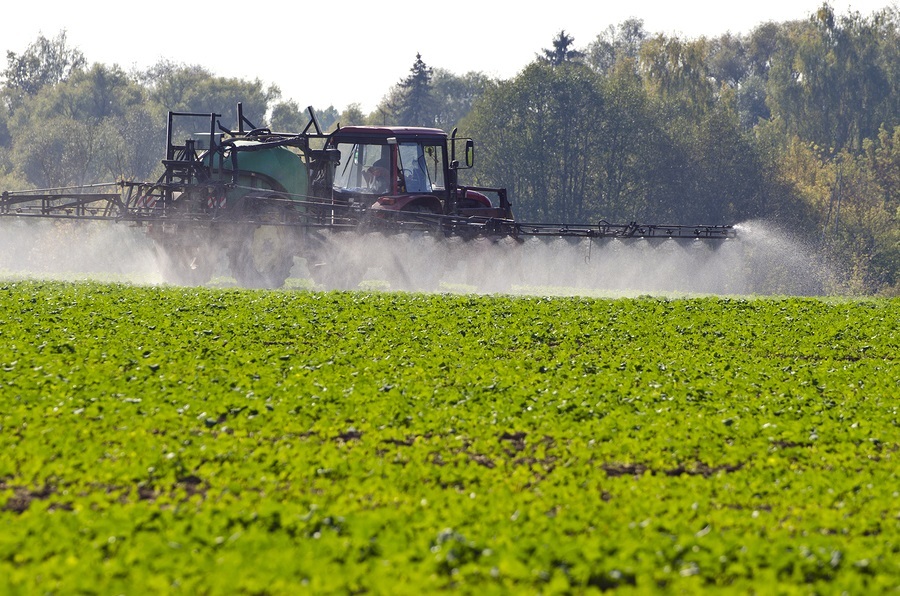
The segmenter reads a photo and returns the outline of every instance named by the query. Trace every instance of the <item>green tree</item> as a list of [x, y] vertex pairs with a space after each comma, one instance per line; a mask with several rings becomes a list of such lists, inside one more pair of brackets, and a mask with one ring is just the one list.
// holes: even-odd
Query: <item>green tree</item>
[[62, 30], [52, 40], [41, 35], [20, 54], [7, 51], [7, 67], [2, 73], [5, 94], [8, 108], [13, 109], [19, 106], [24, 98], [35, 95], [43, 88], [66, 80], [74, 73], [86, 66], [86, 60], [80, 50], [68, 46], [66, 30]]
[[[299, 132], [305, 129], [311, 117], [306, 109], [301, 109], [295, 100], [289, 101], [276, 103], [272, 109], [269, 127], [274, 130], [284, 132]], [[340, 115], [332, 105], [324, 110], [319, 111], [313, 110], [323, 132], [329, 130], [338, 120]]]
[[277, 103], [273, 106], [269, 120], [269, 127], [273, 130], [283, 132], [298, 132], [304, 129], [309, 116], [299, 106], [295, 100], [289, 100], [289, 101]]
[[671, 117], [699, 118], [709, 111], [716, 102], [719, 89], [706, 61], [709, 51], [709, 42], [704, 38], [693, 40], [684, 40], [680, 38], [658, 35], [642, 43], [640, 55], [640, 69], [649, 92], [664, 104], [670, 112]]
[[776, 48], [776, 40], [783, 26], [771, 21], [758, 26], [747, 37], [732, 37], [726, 34], [725, 53], [718, 57], [720, 64], [712, 66], [712, 71], [721, 73], [718, 80], [728, 80], [734, 89], [741, 125], [745, 130], [749, 130], [762, 121], [769, 120], [771, 115], [767, 102], [767, 87], [771, 58]]
[[329, 131], [334, 127], [340, 118], [340, 114], [333, 105], [330, 105], [323, 110], [316, 110], [316, 116], [323, 131]]
[[46, 88], [29, 105], [29, 110], [33, 116], [48, 118], [58, 114], [96, 124], [106, 118], [123, 116], [135, 106], [143, 104], [146, 98], [144, 90], [119, 67], [95, 64], [74, 74], [68, 80]]
[[265, 87], [259, 79], [251, 81], [241, 79], [218, 77], [202, 66], [196, 65], [185, 65], [163, 60], [141, 74], [139, 79], [149, 92], [150, 99], [162, 106], [164, 110], [205, 114], [214, 112], [222, 115], [223, 126], [234, 128], [238, 126], [235, 110], [238, 103], [242, 103], [244, 116], [259, 127], [265, 121], [269, 106], [280, 98], [280, 90], [274, 86]]
[[863, 157], [866, 170], [874, 184], [868, 185], [864, 188], [872, 197], [872, 208], [878, 210], [873, 222], [868, 223], [867, 227], [874, 229], [875, 250], [872, 251], [871, 272], [875, 282], [883, 289], [890, 289], [895, 295], [900, 294], [900, 126], [895, 126], [892, 131], [882, 126], [876, 139], [867, 139], [863, 146]]
[[410, 111], [409, 88], [400, 84], [394, 85], [384, 97], [374, 111], [366, 119], [366, 123], [374, 125], [408, 125], [415, 120], [425, 126], [441, 128], [449, 132], [468, 114], [476, 100], [482, 96], [487, 88], [494, 83], [490, 78], [479, 72], [470, 72], [462, 76], [458, 76], [444, 69], [429, 69], [430, 82], [426, 102], [418, 104], [423, 111], [418, 117]]
[[513, 80], [490, 88], [463, 124], [473, 129], [482, 141], [481, 175], [510, 188], [520, 216], [525, 218], [579, 220], [597, 215], [599, 187], [595, 169], [603, 138], [595, 130], [596, 123], [603, 120], [604, 101], [597, 76], [585, 64], [569, 63], [555, 67], [538, 59]]
[[685, 221], [720, 224], [733, 223], [762, 215], [762, 197], [763, 187], [762, 166], [758, 158], [752, 134], [741, 129], [737, 113], [725, 105], [719, 105], [688, 130], [679, 139], [678, 147], [689, 159], [689, 176], [677, 196], [678, 200], [670, 217]]
[[106, 118], [98, 124], [98, 135], [95, 147], [95, 169], [93, 181], [142, 180], [157, 179], [162, 173], [162, 149], [165, 136], [166, 114], [159, 106], [152, 104], [132, 105], [128, 111], [120, 115]]
[[866, 140], [863, 145], [863, 150], [868, 168], [877, 183], [880, 190], [885, 208], [890, 211], [895, 211], [900, 208], [900, 126], [895, 126], [892, 131], [883, 125], [876, 138]]
[[376, 107], [374, 111], [367, 115], [361, 123], [379, 126], [389, 125], [408, 124], [401, 117], [400, 111], [404, 101], [404, 92], [398, 83], [391, 87]]
[[13, 162], [32, 184], [41, 187], [66, 186], [111, 181], [126, 177], [141, 177], [150, 173], [159, 162], [165, 128], [164, 115], [157, 112], [145, 100], [143, 89], [117, 66], [109, 67], [96, 63], [89, 68], [77, 71], [66, 80], [43, 88], [36, 94], [25, 99], [12, 118], [11, 139]]
[[4, 110], [0, 110], [0, 147], [8, 147], [11, 141], [10, 126], [9, 122], [10, 118], [9, 113]]
[[554, 66], [558, 66], [568, 62], [579, 61], [586, 55], [582, 52], [573, 48], [574, 41], [574, 37], [569, 35], [562, 29], [553, 40], [551, 49], [543, 49], [541, 59]]
[[660, 120], [660, 110], [647, 92], [633, 65], [632, 57], [627, 56], [619, 61], [603, 82], [606, 101], [606, 118], [598, 123], [597, 133], [603, 135], [599, 151], [600, 165], [596, 171], [599, 180], [602, 211], [607, 219], [624, 220], [647, 220], [657, 215], [662, 206], [651, 201], [666, 201], [670, 198], [665, 186], [672, 180], [667, 176], [672, 172], [681, 172], [681, 167], [669, 163], [678, 156]]
[[399, 99], [395, 112], [400, 123], [409, 126], [435, 126], [434, 116], [435, 112], [434, 100], [432, 94], [432, 69], [428, 67], [422, 59], [421, 54], [417, 54], [416, 59], [410, 70], [410, 74], [398, 84], [400, 92]]
[[18, 132], [15, 139], [12, 152], [13, 160], [18, 170], [23, 172], [30, 184], [42, 188], [66, 187], [98, 182], [92, 177], [96, 146], [99, 141], [99, 128], [86, 122], [62, 116], [58, 116], [45, 120], [30, 119]]
[[822, 220], [822, 237], [826, 249], [845, 266], [848, 289], [854, 293], [879, 290], [891, 287], [897, 288], [900, 281], [900, 228], [897, 211], [884, 201], [884, 189], [880, 188], [877, 175], [864, 155], [856, 156], [845, 150], [836, 156], [824, 155], [820, 167], [830, 174], [831, 192], [828, 196], [828, 210], [819, 210], [819, 215], [826, 216]]
[[618, 63], [624, 60], [629, 60], [632, 65], [636, 66], [640, 53], [640, 48], [649, 35], [644, 26], [643, 20], [631, 18], [616, 26], [611, 25], [589, 45], [586, 55], [589, 64], [598, 71], [605, 74], [611, 74]]
[[787, 132], [826, 147], [835, 156], [845, 147], [858, 153], [864, 139], [874, 137], [882, 124], [892, 126], [898, 123], [898, 91], [894, 60], [898, 57], [896, 46], [900, 45], [897, 12], [884, 11], [866, 19], [857, 13], [839, 17], [828, 4], [824, 4], [807, 22], [783, 28], [777, 39], [777, 47], [770, 60], [767, 95], [773, 117], [783, 121]]
[[727, 86], [731, 88], [736, 88], [749, 76], [750, 68], [744, 41], [740, 36], [727, 33], [716, 38], [708, 40], [707, 55], [705, 59], [708, 65], [708, 71], [720, 86]]
[[449, 132], [470, 112], [474, 104], [494, 82], [485, 74], [478, 72], [471, 72], [458, 76], [444, 69], [433, 69], [433, 104], [436, 108], [433, 120], [436, 126]]
[[365, 115], [362, 111], [360, 103], [350, 103], [341, 113], [338, 122], [343, 126], [362, 125], [365, 121]]

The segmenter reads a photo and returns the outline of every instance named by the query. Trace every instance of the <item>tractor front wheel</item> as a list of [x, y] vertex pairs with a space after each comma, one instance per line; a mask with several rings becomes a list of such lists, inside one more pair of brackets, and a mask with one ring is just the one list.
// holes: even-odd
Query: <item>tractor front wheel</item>
[[214, 248], [208, 237], [194, 233], [185, 236], [174, 236], [155, 239], [155, 249], [165, 282], [183, 286], [200, 286], [209, 282], [215, 270], [217, 252]]
[[293, 246], [291, 229], [282, 225], [257, 225], [241, 231], [238, 241], [229, 252], [229, 263], [232, 274], [241, 286], [256, 288], [279, 288], [283, 286], [293, 267]]
[[360, 236], [355, 232], [346, 231], [334, 233], [319, 233], [306, 238], [303, 251], [310, 276], [316, 285], [329, 290], [356, 290], [363, 279], [367, 269], [363, 248], [359, 243]]

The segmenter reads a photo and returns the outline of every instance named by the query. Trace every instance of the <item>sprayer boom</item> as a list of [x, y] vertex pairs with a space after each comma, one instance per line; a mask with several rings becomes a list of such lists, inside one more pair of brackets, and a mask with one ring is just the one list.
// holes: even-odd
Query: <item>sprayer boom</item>
[[50, 189], [44, 194], [37, 194], [33, 191], [26, 193], [15, 193], [3, 192], [0, 201], [0, 216], [40, 217], [49, 218], [97, 219], [115, 219], [116, 206], [121, 196], [117, 193], [91, 193], [75, 194], [67, 193], [65, 189]]
[[530, 223], [517, 223], [518, 235], [527, 236], [550, 237], [618, 238], [675, 238], [713, 240], [720, 240], [737, 237], [734, 226], [704, 225], [671, 225], [630, 223], [626, 224], [614, 224], [601, 220], [597, 225]]

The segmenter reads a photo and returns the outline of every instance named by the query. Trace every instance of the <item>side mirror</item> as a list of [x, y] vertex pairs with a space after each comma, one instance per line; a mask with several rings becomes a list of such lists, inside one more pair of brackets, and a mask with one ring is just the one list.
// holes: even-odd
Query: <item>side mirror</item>
[[474, 164], [474, 141], [471, 139], [467, 139], [466, 143], [465, 152], [465, 163], [467, 168], [472, 168]]

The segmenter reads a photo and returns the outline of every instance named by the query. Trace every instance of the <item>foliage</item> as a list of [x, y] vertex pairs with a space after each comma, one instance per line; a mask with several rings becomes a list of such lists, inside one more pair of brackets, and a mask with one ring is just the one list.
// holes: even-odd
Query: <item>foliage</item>
[[392, 87], [379, 104], [375, 111], [365, 118], [366, 124], [377, 125], [409, 125], [415, 122], [425, 123], [424, 126], [441, 128], [449, 133], [471, 111], [474, 104], [494, 82], [481, 72], [472, 72], [459, 76], [445, 69], [428, 67], [419, 54], [407, 78]]
[[140, 75], [139, 79], [148, 91], [150, 99], [166, 110], [206, 114], [212, 112], [223, 114], [223, 126], [237, 128], [235, 108], [238, 102], [242, 103], [245, 117], [259, 126], [265, 122], [268, 107], [281, 96], [276, 86], [265, 88], [260, 80], [249, 81], [235, 78], [216, 77], [203, 66], [178, 64], [167, 60], [162, 60]]
[[679, 102], [669, 102], [659, 87], [644, 82], [629, 58], [606, 74], [598, 73], [584, 64], [569, 62], [556, 66], [537, 60], [513, 80], [490, 90], [464, 123], [481, 140], [482, 176], [511, 190], [520, 218], [535, 220], [589, 221], [600, 219], [617, 220], [730, 222], [760, 214], [763, 181], [753, 138], [742, 130], [735, 110], [727, 102], [686, 108]]
[[702, 117], [714, 107], [716, 100], [716, 86], [705, 58], [709, 49], [707, 40], [703, 38], [696, 40], [683, 40], [677, 37], [668, 37], [658, 35], [642, 44], [639, 59], [643, 80], [651, 95], [659, 99], [672, 115], [693, 118]]
[[435, 100], [436, 110], [434, 117], [434, 125], [449, 132], [460, 123], [463, 118], [471, 112], [473, 106], [495, 82], [485, 74], [478, 72], [470, 72], [459, 77], [445, 69], [436, 68], [432, 70], [433, 96]]
[[593, 68], [602, 73], [609, 74], [613, 72], [618, 65], [626, 61], [636, 64], [642, 45], [649, 35], [644, 26], [643, 20], [631, 18], [616, 26], [611, 25], [592, 42], [585, 53], [586, 58]]
[[145, 104], [143, 91], [121, 69], [95, 64], [72, 75], [68, 80], [46, 88], [23, 102], [23, 108], [14, 113], [15, 137], [12, 144], [12, 155], [16, 169], [41, 188], [57, 187], [148, 176], [158, 159], [158, 148], [163, 144], [165, 129], [164, 114]]
[[[290, 100], [289, 101], [276, 103], [272, 109], [269, 119], [269, 126], [272, 130], [284, 132], [299, 132], [304, 130], [310, 122], [310, 115], [307, 109], [301, 109], [296, 101]], [[326, 132], [333, 128], [341, 117], [333, 105], [323, 110], [313, 110], [320, 127]], [[314, 132], [313, 127], [309, 130]]]
[[[889, 183], [892, 162], [871, 158], [871, 147], [884, 143], [900, 117], [897, 91], [900, 12], [888, 8], [867, 18], [855, 13], [838, 17], [827, 3], [806, 22], [765, 23], [746, 36], [726, 34], [717, 38], [682, 39], [675, 36], [649, 35], [637, 19], [606, 29], [584, 52], [585, 61], [597, 75], [593, 100], [577, 93], [578, 82], [561, 78], [553, 69], [527, 68], [475, 106], [465, 124], [482, 142], [482, 184], [508, 185], [519, 217], [576, 220], [586, 217], [726, 223], [758, 218], [775, 220], [822, 240], [822, 250], [853, 272], [855, 290], [875, 291], [896, 286], [900, 262], [897, 256], [897, 207], [882, 200], [896, 190], [897, 181]], [[830, 186], [803, 184], [809, 173], [801, 168], [833, 169], [853, 163], [853, 184], [843, 189], [846, 228], [834, 228], [838, 177], [833, 175]], [[553, 180], [572, 160], [561, 160], [559, 145], [570, 145], [586, 155], [578, 167], [584, 176], [583, 195]], [[541, 90], [556, 84], [567, 88], [559, 97], [579, 97], [596, 105], [588, 107], [545, 100]], [[794, 160], [791, 148], [814, 144], [816, 164]], [[553, 47], [569, 48], [574, 41], [561, 34]], [[552, 64], [554, 52], [546, 49], [536, 63]], [[547, 115], [571, 113], [572, 120]]]
[[341, 113], [339, 120], [338, 120], [340, 124], [346, 126], [363, 124], [365, 117], [361, 109], [360, 103], [352, 103], [345, 108]]
[[[474, 120], [464, 121], [466, 125], [480, 132], [479, 137], [485, 139], [481, 153], [486, 154], [481, 172], [508, 187], [517, 200], [519, 215], [526, 218], [559, 218], [564, 215], [580, 221], [596, 214], [596, 206], [589, 201], [596, 189], [596, 180], [592, 175], [593, 159], [602, 149], [602, 141], [587, 124], [601, 120], [604, 107], [601, 90], [588, 68], [580, 64], [569, 63], [556, 67], [536, 61], [512, 82], [502, 83], [489, 91], [478, 105]], [[564, 138], [559, 131], [566, 131]]]
[[840, 17], [826, 4], [810, 17], [809, 22], [786, 28], [777, 37], [777, 48], [771, 57], [772, 64], [769, 75], [768, 96], [773, 116], [783, 119], [789, 132], [829, 149], [833, 155], [844, 149], [859, 151], [865, 138], [872, 138], [882, 125], [895, 126], [899, 121], [897, 94], [899, 81], [896, 70], [897, 45], [900, 40], [898, 13], [882, 12], [865, 19], [857, 13]]
[[561, 30], [554, 39], [552, 43], [553, 49], [544, 49], [540, 58], [553, 66], [559, 66], [567, 62], [577, 61], [584, 57], [584, 53], [573, 48], [574, 38]]
[[19, 106], [22, 99], [36, 94], [44, 88], [67, 80], [70, 76], [86, 66], [86, 59], [79, 49], [68, 47], [66, 31], [61, 31], [55, 38], [49, 39], [41, 35], [20, 54], [7, 50], [7, 67], [2, 73], [4, 84], [4, 91], [9, 107], [14, 108]]
[[[805, 233], [830, 257], [854, 273], [854, 288], [872, 292], [896, 291], [900, 269], [898, 252], [896, 131], [900, 125], [900, 9], [890, 7], [867, 16], [854, 12], [840, 16], [826, 3], [805, 20], [762, 24], [748, 34], [691, 39], [647, 31], [639, 18], [612, 25], [581, 49], [564, 29], [515, 76], [501, 82], [476, 71], [459, 76], [443, 68], [431, 68], [418, 54], [407, 76], [390, 87], [376, 110], [367, 115], [354, 103], [339, 113], [332, 106], [319, 114], [325, 127], [358, 124], [435, 126], [478, 139], [478, 170], [462, 172], [461, 182], [507, 187], [518, 218], [584, 222], [598, 220], [725, 224], [763, 218]], [[0, 178], [34, 187], [141, 178], [158, 171], [166, 110], [224, 114], [229, 126], [238, 100], [251, 122], [290, 130], [304, 127], [306, 120], [296, 101], [282, 101], [277, 87], [264, 88], [261, 82], [218, 77], [206, 68], [163, 60], [145, 72], [125, 74], [118, 66], [90, 65], [61, 32], [55, 39], [40, 38], [20, 53], [8, 52], [2, 91], [5, 107], [0, 114]]]
[[433, 127], [435, 124], [433, 116], [435, 111], [432, 93], [432, 69], [425, 64], [420, 54], [416, 54], [416, 59], [410, 70], [410, 74], [398, 84], [399, 94], [398, 103], [395, 107], [395, 117], [405, 125]]
[[290, 131], [297, 132], [303, 130], [308, 119], [304, 112], [295, 101], [290, 100], [285, 102], [279, 102], [273, 106], [271, 116], [269, 119], [270, 128], [275, 131]]
[[39, 188], [55, 188], [78, 184], [91, 183], [92, 159], [98, 139], [98, 129], [86, 122], [58, 116], [39, 123], [33, 122], [26, 128], [28, 134], [24, 141], [15, 145], [12, 154], [13, 160], [29, 179], [37, 184]]
[[6, 281], [0, 288], [0, 506], [0, 590], [6, 593], [180, 591], [208, 593], [368, 592], [598, 592], [618, 588], [636, 592], [763, 591], [776, 584], [783, 593], [882, 593], [900, 582], [897, 506], [897, 355], [900, 351], [900, 301], [826, 301], [806, 299], [586, 299], [245, 291]]
[[340, 114], [334, 106], [329, 106], [325, 109], [316, 111], [316, 115], [320, 125], [324, 131], [333, 130], [337, 124], [340, 118]]

